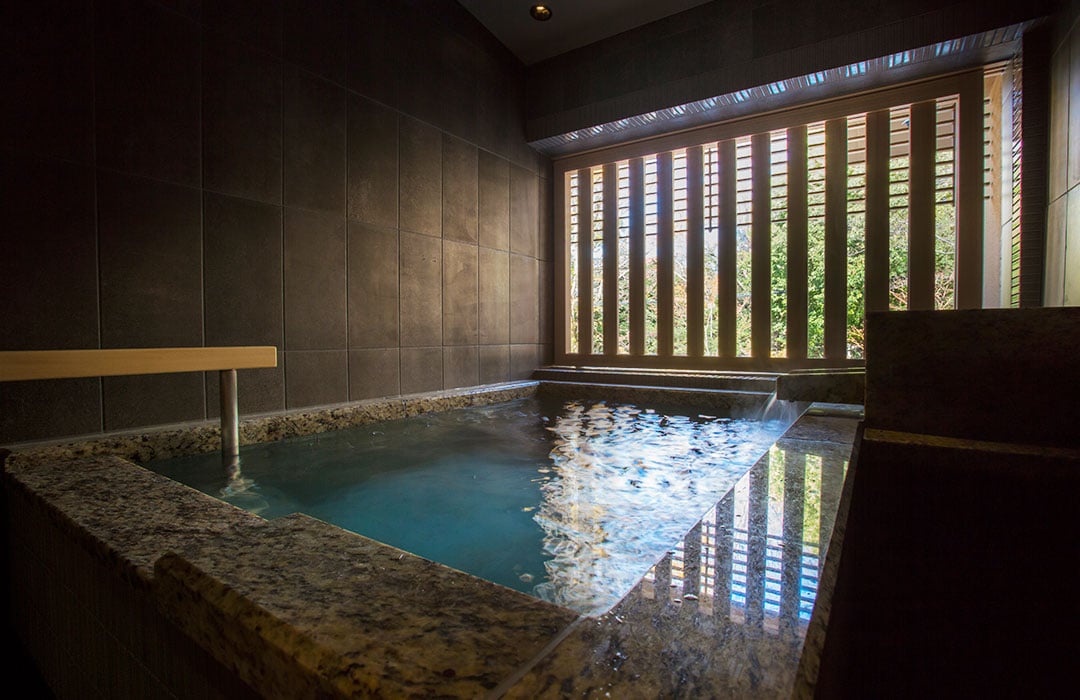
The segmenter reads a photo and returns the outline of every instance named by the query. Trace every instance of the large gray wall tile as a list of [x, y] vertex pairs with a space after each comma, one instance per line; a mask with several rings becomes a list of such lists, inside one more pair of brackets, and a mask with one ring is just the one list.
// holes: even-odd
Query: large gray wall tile
[[382, 226], [396, 227], [398, 223], [398, 114], [392, 110], [360, 97], [350, 94], [348, 105], [348, 211], [350, 219]]
[[399, 349], [396, 347], [349, 350], [349, 399], [356, 400], [393, 396], [400, 393], [399, 374]]
[[539, 339], [541, 343], [549, 344], [553, 342], [554, 326], [553, 283], [553, 264], [549, 262], [538, 262], [539, 277], [538, 284], [538, 301], [540, 326], [539, 331]]
[[482, 246], [506, 250], [509, 243], [509, 164], [505, 160], [484, 151], [480, 151], [478, 164], [479, 178], [479, 242]]
[[209, 35], [204, 42], [203, 62], [202, 143], [203, 185], [206, 189], [280, 205], [282, 192], [282, 111], [281, 64], [279, 60], [263, 52], [249, 48], [235, 41]]
[[95, 89], [96, 154], [98, 164], [112, 169], [194, 186], [200, 183], [200, 39], [197, 25], [158, 6], [137, 0], [103, 0], [95, 4]]
[[348, 52], [348, 89], [395, 108], [399, 105], [398, 78], [404, 54], [404, 47], [398, 36], [404, 30], [403, 9], [399, 4], [380, 0], [355, 0], [347, 5]]
[[0, 210], [4, 214], [3, 252], [0, 256], [0, 319], [0, 349], [43, 349], [90, 348], [98, 347], [98, 284], [94, 213], [94, 178], [91, 168], [51, 159], [33, 159], [0, 153]]
[[477, 115], [476, 132], [477, 143], [481, 148], [500, 153], [506, 153], [512, 131], [509, 123], [516, 106], [511, 95], [515, 73], [491, 56], [479, 56], [477, 84]]
[[442, 344], [442, 241], [437, 238], [401, 231], [399, 236], [400, 256], [400, 298], [401, 346], [430, 346]]
[[104, 428], [108, 431], [155, 425], [170, 424], [205, 419], [204, 373], [198, 372], [181, 373], [111, 377], [103, 377]]
[[483, 345], [504, 344], [509, 342], [510, 322], [510, 279], [509, 256], [506, 252], [480, 247], [479, 252], [479, 311], [478, 342]]
[[349, 348], [384, 348], [399, 345], [399, 328], [398, 231], [392, 228], [381, 228], [350, 222], [348, 227], [349, 233], [348, 306]]
[[539, 201], [538, 208], [537, 257], [542, 260], [554, 260], [554, 242], [552, 218], [553, 208], [553, 183], [550, 178], [538, 177]]
[[510, 343], [539, 343], [539, 286], [537, 262], [534, 258], [510, 254]]
[[83, 378], [79, 379], [49, 380], [0, 383], [0, 445], [16, 442], [100, 432], [102, 426], [101, 405], [101, 378]]
[[444, 345], [473, 345], [477, 344], [478, 318], [478, 246], [451, 241], [443, 241], [443, 308], [442, 312], [443, 340]]
[[286, 408], [294, 408], [342, 403], [348, 400], [348, 366], [347, 350], [333, 350], [331, 351], [289, 351], [285, 352]]
[[290, 350], [341, 349], [346, 347], [347, 328], [346, 307], [346, 221], [341, 217], [292, 209], [285, 209], [284, 299], [285, 329], [285, 349]]
[[282, 261], [282, 209], [276, 206], [205, 192], [203, 198], [204, 255], [205, 339], [207, 345], [272, 345], [280, 348], [283, 342]]
[[[285, 406], [284, 371], [284, 353], [278, 351], [278, 366], [271, 368], [243, 369], [237, 371], [237, 395], [239, 412], [243, 415], [257, 414], [283, 410]], [[218, 418], [220, 414], [220, 372], [205, 372], [206, 388], [206, 418]]]
[[1067, 188], [1069, 154], [1068, 147], [1070, 138], [1069, 131], [1069, 67], [1070, 51], [1066, 45], [1053, 54], [1050, 78], [1050, 106], [1049, 163], [1048, 167], [1049, 183], [1048, 199], [1053, 200], [1061, 196]]
[[1071, 53], [1069, 65], [1069, 127], [1068, 147], [1069, 151], [1068, 166], [1068, 187], [1072, 188], [1080, 183], [1080, 28], [1075, 24], [1069, 36], [1069, 48]]
[[510, 379], [515, 380], [531, 379], [533, 372], [541, 365], [542, 351], [542, 346], [538, 345], [529, 344], [525, 345], [510, 345]]
[[284, 158], [285, 202], [286, 206], [336, 213], [344, 215], [346, 208], [346, 92], [343, 88], [288, 65], [284, 73]]
[[441, 159], [442, 137], [438, 130], [414, 119], [402, 118], [399, 127], [399, 220], [401, 229], [436, 236], [441, 236], [442, 218], [442, 176]]
[[479, 381], [478, 347], [474, 346], [444, 347], [443, 352], [443, 388], [448, 389], [462, 387], [477, 386]]
[[508, 345], [492, 345], [486, 346], [482, 345], [478, 347], [479, 379], [480, 384], [498, 383], [508, 381], [510, 377], [510, 349]]
[[444, 134], [442, 156], [443, 201], [442, 210], [443, 220], [442, 229], [444, 238], [476, 244], [478, 237], [478, 154], [476, 146]]
[[471, 142], [476, 141], [476, 115], [478, 90], [476, 74], [480, 49], [463, 36], [451, 33], [443, 33], [440, 39], [440, 55], [441, 78], [438, 82], [439, 119], [436, 123], [439, 127], [456, 136]]
[[347, 33], [345, 0], [284, 0], [284, 28], [283, 47], [285, 59], [340, 85], [345, 85]]
[[510, 250], [515, 253], [537, 257], [539, 216], [538, 211], [538, 200], [539, 192], [537, 175], [517, 165], [510, 165]]
[[[99, 172], [98, 199], [101, 312], [101, 347], [160, 347], [201, 345], [203, 341], [202, 294], [201, 196], [198, 190], [133, 176]], [[106, 406], [106, 421], [110, 414]]]
[[1076, 186], [1069, 192], [1068, 197], [1066, 224], [1064, 296], [1064, 304], [1071, 306], [1080, 306], [1080, 186]]
[[1062, 196], [1050, 202], [1047, 213], [1046, 254], [1044, 269], [1044, 279], [1043, 302], [1044, 306], [1060, 306], [1064, 304], [1065, 265], [1066, 247], [1066, 230], [1067, 196]]
[[[0, 26], [0, 185], [8, 242], [0, 261], [4, 349], [272, 344], [282, 353], [279, 367], [241, 373], [240, 407], [246, 413], [424, 390], [510, 377], [510, 249], [543, 258], [535, 226], [542, 226], [539, 157], [523, 142], [523, 67], [457, 3], [391, 3], [374, 0], [46, 0], [20, 5]], [[62, 383], [0, 393], [4, 442], [217, 416], [217, 374], [79, 380], [70, 385], [79, 407], [55, 397]], [[17, 406], [40, 396], [58, 415]]]
[[269, 52], [276, 57], [282, 54], [283, 15], [282, 0], [214, 0], [203, 4], [202, 12], [204, 24], [214, 32]]
[[[93, 158], [93, 80], [91, 3], [87, 0], [73, 0], [69, 2], [19, 2], [17, 11], [5, 12], [1, 37], [4, 70], [0, 72], [0, 147], [87, 163]], [[19, 41], [18, 37], [33, 37]]]
[[402, 347], [401, 352], [401, 394], [408, 394], [439, 390], [443, 388], [443, 349], [439, 347]]
[[443, 110], [437, 85], [442, 79], [444, 68], [441, 63], [440, 38], [440, 29], [427, 15], [419, 5], [403, 9], [404, 24], [396, 42], [400, 44], [401, 60], [398, 65], [397, 82], [397, 107], [405, 113], [430, 124], [441, 126], [441, 121]]

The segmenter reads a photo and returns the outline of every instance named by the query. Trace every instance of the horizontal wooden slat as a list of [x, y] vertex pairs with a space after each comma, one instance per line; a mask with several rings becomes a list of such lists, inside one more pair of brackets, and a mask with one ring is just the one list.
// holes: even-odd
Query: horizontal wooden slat
[[239, 346], [235, 347], [205, 347], [28, 351], [14, 351], [0, 352], [0, 381], [13, 381], [130, 375], [277, 367], [277, 349], [272, 346]]
[[[740, 117], [723, 122], [619, 145], [606, 147], [567, 156], [556, 160], [556, 171], [565, 171], [607, 162], [660, 153], [685, 147], [689, 143], [706, 143], [741, 137], [750, 131], [767, 132], [798, 125], [844, 117], [855, 114], [926, 100], [958, 93], [964, 71], [933, 79], [911, 83], [887, 90], [879, 90], [770, 113]], [[975, 70], [981, 76], [980, 68]]]

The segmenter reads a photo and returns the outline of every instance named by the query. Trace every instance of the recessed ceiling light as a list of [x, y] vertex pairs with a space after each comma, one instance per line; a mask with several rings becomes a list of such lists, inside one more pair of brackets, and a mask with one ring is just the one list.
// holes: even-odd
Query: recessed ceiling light
[[546, 21], [550, 19], [552, 15], [551, 9], [548, 5], [541, 3], [531, 5], [530, 14], [536, 21]]

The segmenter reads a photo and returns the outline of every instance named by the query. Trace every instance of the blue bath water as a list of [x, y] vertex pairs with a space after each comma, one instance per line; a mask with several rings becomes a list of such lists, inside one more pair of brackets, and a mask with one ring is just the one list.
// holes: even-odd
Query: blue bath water
[[667, 550], [748, 470], [786, 428], [786, 423], [738, 420], [600, 401], [552, 401], [530, 398], [487, 407], [462, 409], [242, 448], [240, 474], [227, 478], [216, 453], [152, 462], [148, 468], [268, 519], [300, 512], [463, 571], [590, 615], [602, 612], [614, 605]]

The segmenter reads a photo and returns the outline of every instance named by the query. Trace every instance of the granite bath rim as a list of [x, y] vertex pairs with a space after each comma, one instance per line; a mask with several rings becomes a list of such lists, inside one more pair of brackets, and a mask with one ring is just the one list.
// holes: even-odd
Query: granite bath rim
[[[289, 537], [341, 542], [343, 551], [358, 546], [373, 554], [431, 569], [451, 581], [450, 589], [463, 585], [477, 605], [483, 629], [507, 627], [511, 637], [524, 634], [527, 639], [506, 639], [525, 655], [490, 679], [473, 673], [479, 685], [457, 688], [464, 694], [488, 694], [495, 679], [505, 686], [507, 677], [517, 675], [556, 645], [587, 617], [476, 578], [300, 515], [269, 522], [169, 480], [156, 486], [173, 491], [172, 497], [195, 502], [219, 523], [198, 542], [184, 541], [193, 535], [190, 528], [177, 540], [158, 541], [154, 552], [125, 551], [122, 537], [94, 531], [103, 525], [66, 512], [21, 479], [42, 467], [63, 462], [65, 473], [77, 472], [69, 467], [81, 465], [105, 479], [98, 487], [111, 491], [106, 475], [137, 474], [144, 480], [150, 472], [131, 462], [218, 449], [216, 424], [202, 423], [141, 433], [132, 431], [81, 441], [16, 446], [5, 467], [5, 486], [20, 488], [126, 581], [152, 593], [159, 591], [159, 604], [165, 616], [256, 689], [269, 677], [301, 694], [326, 692], [349, 695], [361, 689], [343, 668], [328, 674], [327, 667], [338, 667], [350, 655], [330, 645], [310, 644], [318, 628], [295, 627], [254, 602], [241, 613], [229, 611], [228, 596], [243, 602], [244, 596], [192, 562], [214, 558], [212, 551], [264, 539], [276, 528]], [[506, 401], [531, 396], [541, 390], [541, 382], [525, 381], [458, 391], [440, 392], [253, 417], [243, 420], [241, 437], [245, 444], [310, 434], [424, 413]], [[646, 395], [672, 403], [689, 403], [746, 415], [758, 409], [768, 397], [757, 392], [711, 392], [619, 386], [575, 386], [545, 381], [542, 391], [569, 396], [600, 393], [612, 400], [635, 401]], [[234, 639], [217, 646], [209, 628], [220, 629], [236, 620], [212, 619], [223, 610], [277, 629], [274, 649], [257, 652], [250, 639]], [[408, 680], [398, 689], [423, 690], [423, 679]], [[525, 616], [540, 621], [531, 629], [514, 616], [525, 610]], [[440, 688], [457, 684], [435, 673]], [[493, 609], [492, 602], [501, 596], [503, 608]], [[326, 686], [327, 678], [337, 678], [336, 685]], [[507, 610], [514, 621], [506, 625]], [[259, 666], [270, 659], [271, 668]]]

